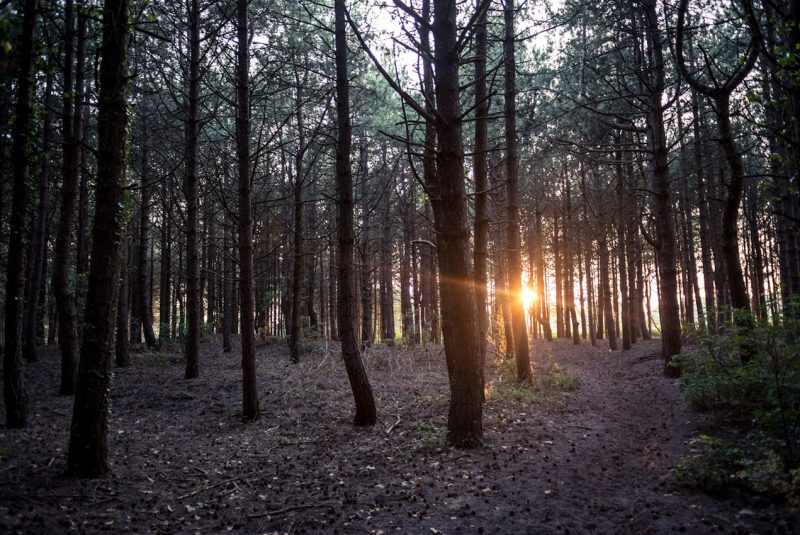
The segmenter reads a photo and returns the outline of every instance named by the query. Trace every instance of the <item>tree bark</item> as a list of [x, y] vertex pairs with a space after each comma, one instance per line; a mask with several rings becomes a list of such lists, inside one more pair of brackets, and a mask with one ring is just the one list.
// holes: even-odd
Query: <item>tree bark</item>
[[250, 167], [250, 120], [249, 79], [248, 0], [237, 0], [237, 78], [236, 89], [237, 93], [236, 122], [239, 205], [239, 237], [241, 340], [242, 354], [243, 400], [243, 420], [250, 421], [257, 419], [259, 415], [259, 407], [256, 371], [255, 348], [253, 275], [253, 236], [252, 201]]
[[62, 121], [63, 153], [63, 177], [60, 216], [54, 252], [53, 285], [59, 319], [58, 324], [58, 339], [61, 352], [61, 370], [60, 395], [71, 395], [75, 393], [75, 385], [78, 343], [75, 296], [70, 283], [71, 245], [80, 173], [80, 158], [82, 138], [81, 123], [75, 124], [74, 85], [74, 31], [73, 0], [67, 0], [65, 4], [64, 67], [64, 91]]
[[365, 426], [375, 425], [377, 419], [377, 414], [371, 384], [358, 347], [353, 312], [355, 308], [355, 297], [353, 289], [353, 261], [354, 241], [353, 188], [350, 158], [352, 129], [350, 121], [348, 62], [345, 20], [345, 0], [335, 0], [334, 6], [335, 14], [336, 88], [336, 100], [338, 135], [336, 153], [337, 211], [338, 235], [337, 303], [338, 313], [338, 329], [342, 347], [342, 355], [355, 403], [354, 425]]
[[[34, 221], [32, 238], [29, 250], [26, 282], [22, 338], [22, 354], [26, 361], [31, 362], [38, 360], [37, 349], [38, 336], [37, 331], [39, 320], [39, 298], [41, 293], [42, 279], [45, 272], [45, 263], [47, 239], [47, 218], [50, 172], [50, 154], [52, 142], [51, 135], [53, 118], [52, 105], [53, 69], [49, 68], [47, 76], [44, 95], [45, 103], [45, 118], [42, 130], [42, 150], [43, 156], [38, 180], [37, 193], [37, 205]], [[51, 68], [54, 60], [50, 58]]]
[[26, 0], [23, 5], [23, 16], [16, 76], [17, 88], [11, 158], [13, 171], [12, 194], [6, 278], [3, 368], [3, 380], [6, 423], [9, 428], [21, 428], [27, 426], [28, 408], [28, 397], [25, 389], [22, 365], [21, 323], [24, 286], [25, 227], [28, 216], [28, 185], [29, 163], [28, 146], [31, 129], [32, 101], [35, 90], [35, 70], [34, 41], [38, 4], [38, 0]]
[[480, 13], [475, 28], [475, 60], [474, 64], [475, 122], [473, 168], [475, 187], [474, 249], [473, 258], [473, 268], [475, 280], [475, 292], [481, 348], [481, 359], [485, 364], [486, 356], [486, 341], [488, 329], [487, 292], [487, 267], [489, 222], [488, 199], [488, 168], [487, 164], [489, 103], [486, 79], [487, 29], [487, 8]]
[[185, 125], [185, 158], [186, 164], [183, 188], [186, 201], [186, 306], [185, 379], [198, 378], [200, 371], [199, 354], [201, 310], [199, 282], [198, 233], [198, 156], [200, 65], [200, 13], [199, 0], [191, 0], [187, 3], [189, 28], [188, 43], [189, 48], [188, 85]]
[[437, 253], [441, 275], [439, 283], [442, 315], [442, 328], [451, 394], [448, 417], [448, 442], [457, 447], [475, 447], [481, 444], [483, 435], [482, 418], [483, 392], [479, 327], [474, 291], [468, 282], [473, 280], [469, 251], [469, 234], [462, 137], [462, 123], [459, 101], [457, 4], [455, 0], [434, 0], [434, 19], [433, 23], [435, 75], [436, 129], [439, 147], [437, 152], [435, 182], [429, 185], [437, 235]]
[[523, 297], [521, 248], [519, 214], [519, 160], [517, 144], [516, 109], [516, 70], [514, 21], [515, 13], [514, 0], [506, 0], [504, 11], [505, 27], [504, 50], [505, 82], [505, 106], [506, 176], [508, 192], [508, 224], [507, 229], [508, 251], [508, 269], [511, 313], [517, 382], [532, 382], [527, 329]]
[[101, 54], [98, 126], [97, 174], [95, 226], [92, 235], [92, 249], [82, 343], [67, 460], [68, 472], [79, 477], [96, 477], [108, 472], [107, 431], [111, 356], [114, 333], [115, 312], [120, 270], [120, 247], [122, 239], [123, 186], [127, 113], [126, 106], [126, 90], [128, 82], [127, 56], [129, 36], [129, 16], [127, 0], [106, 0], [103, 10], [103, 34]]

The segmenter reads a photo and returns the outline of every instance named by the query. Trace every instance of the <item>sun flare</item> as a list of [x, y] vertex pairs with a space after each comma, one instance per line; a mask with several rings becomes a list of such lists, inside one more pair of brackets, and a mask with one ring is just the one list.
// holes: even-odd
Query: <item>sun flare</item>
[[523, 287], [522, 293], [523, 305], [526, 310], [530, 309], [536, 300], [536, 296], [531, 287], [527, 285]]

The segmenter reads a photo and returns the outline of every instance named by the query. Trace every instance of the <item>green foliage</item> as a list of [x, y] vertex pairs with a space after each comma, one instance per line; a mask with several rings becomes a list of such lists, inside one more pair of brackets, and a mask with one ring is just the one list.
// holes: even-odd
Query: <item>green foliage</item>
[[700, 487], [712, 493], [720, 493], [734, 489], [756, 492], [763, 495], [786, 499], [791, 506], [796, 509], [800, 508], [800, 468], [788, 469], [784, 459], [769, 440], [759, 440], [752, 436], [745, 440], [733, 441], [702, 435], [693, 442], [692, 453], [683, 459], [676, 467], [676, 475], [679, 481], [694, 486]]
[[787, 497], [795, 507], [800, 507], [800, 381], [800, 342], [796, 322], [787, 320], [778, 325], [760, 324], [738, 329], [731, 324], [723, 335], [697, 337], [697, 348], [675, 358], [673, 364], [682, 370], [680, 385], [689, 406], [697, 410], [715, 412], [733, 424], [737, 435], [734, 441], [704, 436], [697, 441], [698, 448], [677, 467], [681, 479], [714, 492], [730, 485], [746, 488], [757, 493]]
[[547, 398], [558, 392], [568, 392], [578, 390], [579, 382], [577, 378], [571, 375], [555, 362], [551, 362], [546, 365], [535, 370], [532, 384], [520, 383], [516, 380], [516, 371], [515, 362], [510, 359], [503, 359], [498, 363], [497, 374], [497, 379], [487, 387], [487, 397], [496, 400], [530, 401]]
[[418, 435], [413, 447], [415, 451], [420, 452], [432, 451], [441, 448], [445, 445], [446, 433], [446, 427], [442, 426], [438, 426], [428, 421], [413, 421], [409, 426], [412, 432]]

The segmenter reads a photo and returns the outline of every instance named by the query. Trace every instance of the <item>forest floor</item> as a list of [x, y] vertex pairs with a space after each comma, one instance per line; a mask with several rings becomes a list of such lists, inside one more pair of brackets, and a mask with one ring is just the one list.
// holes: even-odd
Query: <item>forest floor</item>
[[[679, 486], [671, 468], [690, 451], [693, 438], [714, 424], [684, 409], [676, 383], [662, 376], [657, 341], [638, 343], [628, 353], [561, 341], [551, 344], [535, 341], [532, 354], [540, 372], [557, 364], [580, 383], [573, 392], [553, 391], [517, 398], [490, 392], [484, 413], [485, 447], [474, 450], [455, 450], [444, 447], [448, 392], [443, 353], [439, 347], [394, 348], [375, 346], [366, 355], [381, 418], [373, 429], [352, 427], [352, 401], [337, 345], [313, 345], [300, 365], [290, 365], [284, 343], [260, 345], [257, 356], [262, 415], [256, 423], [242, 424], [239, 358], [237, 352], [221, 354], [218, 342], [203, 343], [201, 379], [184, 381], [182, 360], [177, 353], [141, 351], [133, 354], [133, 367], [114, 370], [109, 436], [112, 473], [100, 479], [81, 481], [63, 476], [72, 400], [58, 396], [58, 353], [52, 348], [26, 370], [30, 400], [30, 427], [22, 431], [0, 428], [0, 533], [124, 532], [177, 533], [460, 533], [566, 534], [571, 533], [800, 533], [798, 518], [779, 505], [744, 496], [713, 497]], [[498, 367], [491, 365], [486, 379], [495, 381]]]

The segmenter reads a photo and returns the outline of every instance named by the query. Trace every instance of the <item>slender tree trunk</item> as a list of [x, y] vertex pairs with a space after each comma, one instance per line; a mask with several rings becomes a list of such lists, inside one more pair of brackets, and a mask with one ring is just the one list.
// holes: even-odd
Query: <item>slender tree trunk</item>
[[237, 0], [237, 90], [236, 125], [239, 202], [239, 237], [241, 342], [242, 348], [243, 420], [250, 421], [257, 419], [259, 415], [259, 408], [256, 369], [255, 350], [253, 274], [253, 231], [251, 182], [250, 169], [250, 115], [249, 82], [248, 0]]
[[171, 186], [169, 176], [165, 185], [162, 222], [160, 256], [159, 313], [159, 344], [163, 344], [170, 336], [170, 311], [171, 297], [170, 286], [172, 281], [171, 266], [171, 252], [172, 248], [171, 231], [171, 220], [170, 216], [171, 208], [170, 194]]
[[32, 99], [35, 92], [35, 71], [34, 42], [38, 0], [26, 0], [23, 5], [22, 31], [19, 37], [20, 51], [17, 60], [17, 94], [11, 156], [13, 173], [11, 209], [6, 277], [3, 371], [3, 379], [6, 425], [10, 428], [21, 428], [27, 426], [28, 400], [23, 377], [22, 345], [20, 340], [24, 286], [25, 225], [28, 218], [28, 185], [29, 163], [28, 146], [31, 129]]
[[124, 235], [120, 259], [121, 264], [116, 317], [115, 352], [115, 365], [118, 367], [125, 367], [130, 365], [130, 357], [129, 348], [130, 338], [129, 334], [130, 296], [129, 276], [130, 272], [130, 250], [131, 246], [129, 237]]
[[[38, 180], [37, 193], [38, 199], [33, 228], [32, 238], [29, 250], [26, 282], [22, 339], [22, 353], [26, 361], [31, 362], [38, 360], [37, 349], [38, 336], [37, 331], [37, 326], [39, 322], [39, 301], [45, 264], [47, 238], [46, 234], [47, 226], [47, 217], [50, 171], [50, 154], [52, 142], [51, 135], [53, 118], [52, 105], [53, 69], [49, 68], [47, 75], [44, 96], [46, 109], [42, 135], [42, 150], [43, 156]], [[51, 58], [48, 63], [55, 63]]]
[[198, 378], [200, 371], [199, 354], [201, 310], [199, 283], [198, 232], [198, 156], [200, 65], [200, 13], [199, 0], [190, 0], [187, 4], [189, 29], [188, 44], [189, 48], [188, 91], [186, 106], [185, 139], [185, 156], [186, 166], [183, 186], [186, 203], [186, 304], [185, 379]]
[[223, 223], [224, 227], [223, 248], [223, 312], [223, 340], [222, 344], [224, 353], [231, 352], [231, 339], [233, 316], [232, 293], [233, 293], [232, 284], [233, 269], [232, 269], [230, 236], [229, 223], [226, 218]]
[[629, 350], [631, 346], [631, 332], [629, 312], [629, 302], [628, 279], [625, 251], [625, 228], [626, 224], [625, 209], [626, 198], [625, 194], [624, 171], [621, 150], [616, 155], [617, 162], [616, 167], [617, 179], [616, 190], [617, 210], [616, 219], [617, 241], [616, 250], [620, 289], [622, 336], [622, 350]]
[[92, 235], [92, 249], [81, 351], [67, 460], [68, 472], [79, 477], [96, 477], [108, 472], [107, 433], [111, 357], [120, 269], [120, 250], [122, 238], [123, 200], [123, 179], [125, 170], [126, 106], [126, 90], [128, 82], [127, 56], [129, 35], [128, 0], [106, 0], [103, 10], [103, 34], [101, 54], [98, 128], [97, 174], [95, 226]]
[[611, 283], [609, 275], [609, 255], [606, 237], [604, 236], [598, 242], [600, 281], [603, 300], [601, 317], [604, 321], [604, 329], [609, 342], [609, 348], [612, 350], [617, 350], [617, 339], [613, 311], [613, 303]]
[[153, 330], [152, 313], [150, 300], [149, 275], [150, 260], [148, 256], [150, 240], [150, 206], [152, 191], [152, 187], [149, 183], [148, 141], [146, 123], [143, 117], [141, 149], [142, 153], [141, 167], [139, 224], [138, 251], [136, 256], [138, 260], [137, 271], [137, 290], [136, 295], [138, 299], [136, 306], [147, 347], [152, 348], [157, 346], [155, 335]]
[[489, 222], [488, 199], [488, 169], [487, 165], [489, 104], [486, 77], [487, 31], [487, 8], [481, 12], [475, 26], [475, 123], [473, 169], [475, 184], [475, 207], [473, 268], [475, 280], [475, 291], [481, 349], [481, 359], [485, 364], [486, 356], [486, 341], [488, 329], [487, 292], [487, 267]]
[[54, 253], [53, 284], [59, 319], [58, 325], [59, 329], [58, 338], [61, 354], [61, 374], [60, 395], [72, 395], [75, 391], [75, 384], [78, 344], [75, 296], [70, 284], [71, 246], [80, 171], [80, 157], [82, 134], [74, 123], [74, 31], [73, 0], [67, 0], [65, 5], [64, 64], [64, 91], [62, 121], [63, 153], [63, 177], [61, 201], [61, 210]]

